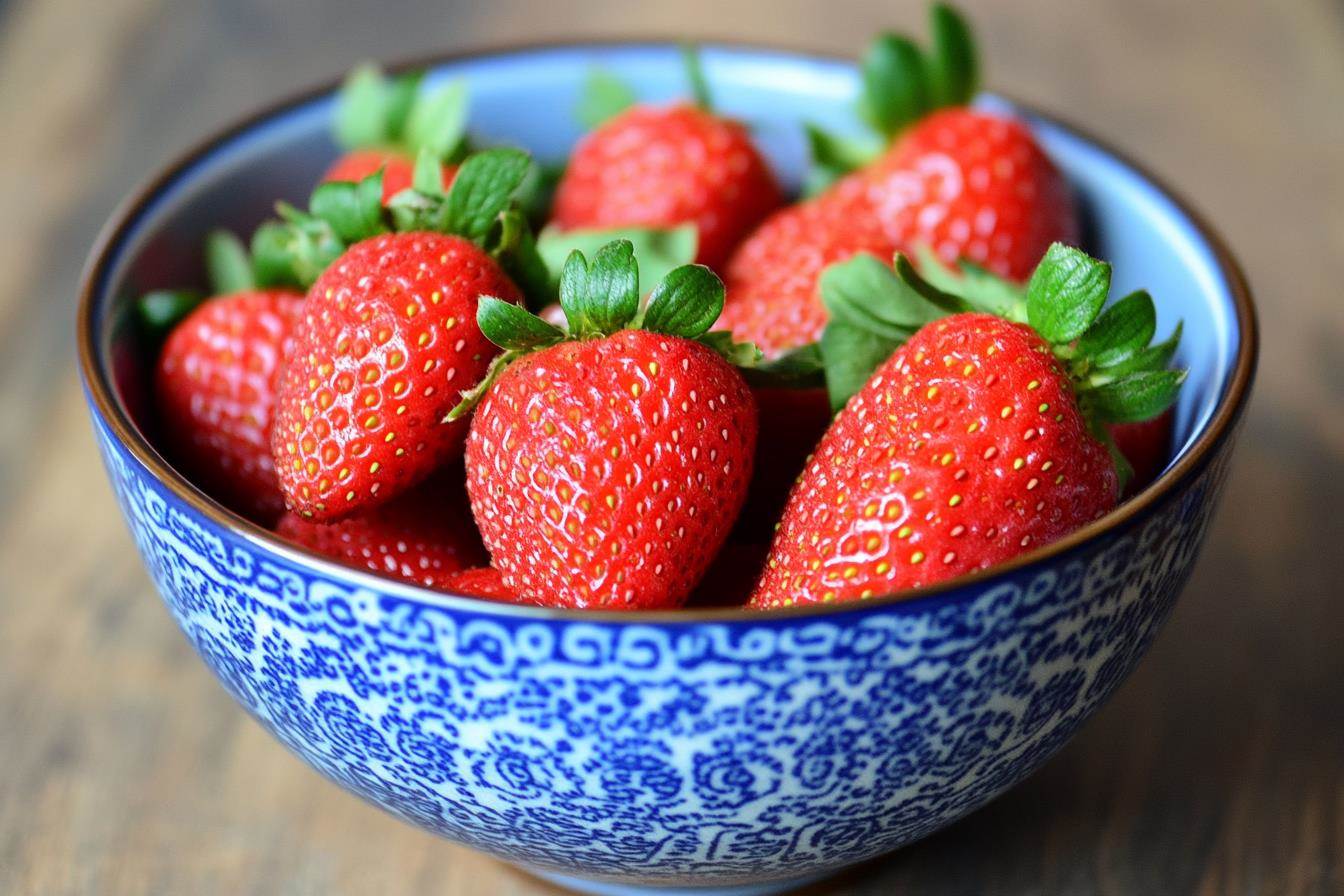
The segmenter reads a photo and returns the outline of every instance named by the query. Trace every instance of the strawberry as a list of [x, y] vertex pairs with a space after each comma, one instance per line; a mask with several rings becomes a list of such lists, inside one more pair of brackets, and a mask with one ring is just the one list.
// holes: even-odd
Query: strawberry
[[646, 308], [640, 308], [637, 268], [630, 242], [616, 241], [596, 253], [591, 264], [576, 250], [561, 272], [560, 299], [569, 325], [564, 331], [507, 302], [482, 297], [477, 317], [482, 331], [505, 350], [487, 378], [453, 414], [458, 417], [479, 399], [466, 449], [468, 490], [477, 525], [506, 586], [550, 606], [625, 609], [673, 608], [683, 603], [727, 536], [746, 494], [756, 435], [756, 410], [745, 380], [716, 350], [754, 357], [756, 352], [705, 334], [722, 307], [722, 283], [705, 267], [689, 265], [675, 270], [654, 288]]
[[302, 302], [302, 295], [261, 282], [245, 249], [233, 235], [220, 231], [210, 234], [205, 245], [206, 267], [214, 295], [206, 300], [193, 291], [154, 291], [141, 298], [139, 306], [146, 339], [156, 342], [166, 333], [155, 369], [154, 400], [169, 456], [204, 490], [245, 516], [268, 524], [284, 508], [269, 448], [278, 381]]
[[[384, 210], [377, 176], [357, 184], [326, 184], [314, 194], [312, 215], [287, 210], [296, 271], [319, 271], [308, 293], [280, 390], [272, 448], [287, 506], [306, 518], [327, 522], [388, 501], [425, 479], [436, 468], [460, 455], [466, 423], [446, 424], [442, 419], [459, 401], [460, 391], [481, 378], [496, 351], [475, 324], [478, 297], [486, 293], [516, 303], [522, 294], [485, 244], [526, 225], [507, 207], [529, 164], [525, 154], [514, 150], [490, 150], [466, 159], [446, 197], [421, 191], [424, 179]], [[389, 214], [402, 229], [389, 233]], [[498, 223], [504, 214], [515, 216], [511, 224]]]
[[291, 512], [283, 515], [274, 529], [280, 536], [348, 565], [424, 587], [444, 590], [452, 574], [484, 561], [484, 551], [469, 515], [459, 484], [455, 489], [436, 479], [388, 503], [332, 523], [317, 523]]
[[821, 345], [834, 398], [849, 398], [791, 494], [752, 602], [757, 608], [858, 599], [921, 586], [987, 567], [1058, 539], [1115, 507], [1122, 476], [1104, 425], [1155, 417], [1172, 402], [1185, 374], [1162, 369], [1170, 354], [1148, 346], [1156, 317], [1147, 293], [1133, 293], [1100, 314], [1109, 289], [1110, 268], [1077, 251], [1055, 244], [1044, 256], [1024, 294], [1023, 322], [967, 309], [970, 303], [919, 278], [905, 259], [897, 258], [896, 274], [866, 256], [827, 272], [826, 295], [833, 317]]
[[359, 66], [348, 76], [337, 101], [334, 136], [346, 150], [324, 173], [320, 182], [358, 182], [382, 170], [383, 202], [389, 202], [395, 195], [412, 186], [416, 161], [421, 154], [439, 163], [440, 181], [432, 186], [438, 191], [447, 190], [457, 169], [452, 163], [465, 151], [466, 92], [460, 81], [432, 91], [420, 89], [424, 72], [414, 71], [387, 80], [375, 66]]
[[209, 298], [175, 328], [161, 351], [155, 374], [155, 403], [172, 456], [203, 489], [249, 517], [267, 520], [284, 508], [270, 451], [270, 436], [276, 402], [276, 388], [286, 347], [303, 302], [299, 294], [281, 290], [249, 290]]
[[553, 208], [553, 223], [559, 230], [627, 228], [671, 228], [690, 222], [698, 232], [697, 261], [718, 270], [744, 235], [784, 201], [777, 181], [743, 125], [712, 113], [703, 90], [703, 80], [693, 63], [692, 82], [700, 87], [699, 104], [680, 103], [664, 106], [637, 104], [620, 111], [581, 140], [557, 186]]
[[827, 320], [816, 280], [826, 266], [865, 250], [881, 258], [926, 246], [950, 263], [966, 257], [997, 273], [1019, 280], [1025, 278], [1051, 241], [1076, 242], [1079, 224], [1066, 183], [1022, 123], [964, 108], [976, 91], [976, 55], [966, 23], [947, 6], [934, 5], [932, 16], [933, 49], [925, 53], [904, 37], [886, 34], [875, 40], [864, 59], [861, 112], [890, 146], [885, 150], [809, 128], [815, 164], [807, 182], [815, 197], [776, 215], [746, 239], [727, 265], [728, 296], [723, 323], [739, 338], [755, 341], [770, 357], [818, 338]]
[[490, 567], [474, 567], [456, 572], [444, 577], [439, 589], [452, 593], [494, 600], [499, 602], [529, 605], [534, 603], [506, 585], [499, 571]]

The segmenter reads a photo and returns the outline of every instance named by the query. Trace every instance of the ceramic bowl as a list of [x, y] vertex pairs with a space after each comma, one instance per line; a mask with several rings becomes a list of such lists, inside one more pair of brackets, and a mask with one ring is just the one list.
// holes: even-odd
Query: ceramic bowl
[[[197, 492], [156, 450], [147, 409], [146, 362], [130, 313], [133, 297], [151, 287], [198, 282], [201, 238], [216, 225], [249, 231], [280, 197], [301, 201], [336, 151], [327, 134], [333, 95], [329, 88], [266, 111], [213, 139], [158, 176], [117, 212], [93, 252], [79, 315], [81, 364], [98, 443], [131, 532], [165, 603], [201, 656], [236, 699], [283, 744], [338, 784], [415, 825], [589, 892], [774, 892], [898, 848], [970, 813], [1024, 778], [1060, 748], [1125, 678], [1149, 645], [1190, 574], [1219, 494], [1255, 364], [1255, 322], [1245, 283], [1221, 242], [1173, 195], [1114, 153], [1056, 121], [1019, 109], [1075, 186], [1090, 220], [1089, 249], [1113, 262], [1118, 293], [1145, 285], [1158, 300], [1161, 333], [1183, 318], [1186, 333], [1178, 360], [1191, 371], [1177, 410], [1176, 457], [1156, 484], [1106, 517], [1063, 540], [1000, 567], [918, 593], [839, 606], [768, 612], [709, 610], [626, 615], [516, 607], [433, 593], [345, 568], [273, 537]], [[432, 79], [463, 77], [470, 83], [473, 131], [483, 139], [524, 145], [544, 160], [562, 159], [581, 132], [570, 111], [590, 69], [597, 64], [630, 81], [645, 99], [671, 98], [683, 90], [679, 53], [670, 44], [545, 46], [431, 61]], [[703, 58], [719, 107], [751, 124], [779, 172], [796, 184], [806, 157], [800, 121], [854, 131], [855, 66], [848, 62], [768, 49], [707, 46]]]

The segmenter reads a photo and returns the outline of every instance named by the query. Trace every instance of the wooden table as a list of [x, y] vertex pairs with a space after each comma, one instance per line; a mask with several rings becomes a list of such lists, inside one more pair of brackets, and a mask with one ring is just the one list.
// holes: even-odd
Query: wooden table
[[[666, 4], [513, 2], [363, 5], [357, 12], [322, 3], [14, 0], [0, 4], [0, 197], [0, 702], [0, 894], [530, 894], [553, 892], [541, 883], [398, 823], [320, 779], [246, 718], [193, 655], [155, 596], [117, 514], [90, 438], [70, 351], [77, 272], [97, 227], [130, 186], [202, 134], [266, 99], [338, 73], [359, 56], [395, 56], [490, 42], [592, 34], [730, 34], [845, 51], [859, 46], [878, 25], [922, 28], [922, 3], [689, 0]], [[1189, 589], [1144, 665], [1081, 735], [1033, 779], [967, 821], [898, 854], [814, 890], [818, 893], [1323, 893], [1344, 891], [1344, 325], [1344, 8], [1337, 2], [1183, 4], [1157, 0], [1125, 3], [968, 3], [984, 40], [993, 85], [1059, 112], [1124, 147], [1184, 190], [1241, 253], [1259, 300], [1265, 332], [1259, 386], [1219, 518]]]

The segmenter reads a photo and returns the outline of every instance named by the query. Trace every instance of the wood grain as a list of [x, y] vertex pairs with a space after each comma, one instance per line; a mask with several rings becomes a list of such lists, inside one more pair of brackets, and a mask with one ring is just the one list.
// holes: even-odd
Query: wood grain
[[[129, 187], [201, 134], [266, 99], [341, 71], [355, 59], [557, 35], [715, 33], [850, 51], [880, 24], [919, 28], [923, 3], [684, 0], [674, 4], [508, 0], [469, 4], [176, 3], [159, 0], [15, 0], [0, 9], [0, 197], [0, 559], [0, 894], [536, 894], [554, 892], [539, 882], [398, 823], [321, 780], [249, 721], [207, 674], [152, 593], [98, 467], [69, 353], [78, 268], [99, 224]], [[1247, 266], [1264, 315], [1264, 363], [1223, 508], [1186, 595], [1147, 661], [1081, 735], [1029, 782], [962, 823], [905, 851], [814, 888], [813, 893], [1071, 893], [1326, 894], [1344, 890], [1344, 602], [1340, 597], [1344, 440], [1344, 13], [1335, 0], [1204, 3], [967, 2], [984, 38], [993, 85], [1058, 111], [1131, 151], [1181, 188], [1223, 230]]]

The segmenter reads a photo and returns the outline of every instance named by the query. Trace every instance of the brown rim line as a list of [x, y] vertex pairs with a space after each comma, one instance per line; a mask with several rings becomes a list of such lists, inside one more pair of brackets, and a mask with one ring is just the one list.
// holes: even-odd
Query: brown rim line
[[[206, 138], [142, 184], [119, 205], [99, 234], [81, 276], [78, 333], [79, 369], [102, 421], [129, 452], [169, 491], [211, 521], [263, 549], [336, 580], [345, 580], [374, 592], [451, 609], [493, 615], [575, 622], [657, 623], [662, 624], [776, 620], [900, 608], [923, 609], [929, 601], [965, 590], [968, 597], [977, 586], [1059, 556], [1127, 525], [1173, 493], [1182, 482], [1203, 466], [1214, 450], [1231, 433], [1248, 398], [1259, 352], [1257, 317], [1246, 278], [1221, 236], [1177, 193], [1145, 167], [1087, 131], [1003, 94], [995, 94], [1026, 114], [1044, 120], [1088, 142], [1121, 162], [1158, 189], [1185, 215], [1210, 248], [1231, 295], [1240, 334], [1234, 367], [1225, 391], [1203, 431], [1186, 452], [1151, 485], [1104, 516], [1057, 541], [990, 568], [923, 588], [857, 601], [766, 610], [725, 608], [630, 612], [517, 606], [429, 590], [348, 567], [286, 541], [218, 504], [176, 472], [137, 429], [114, 396], [106, 372], [99, 363], [94, 328], [95, 286], [109, 270], [112, 250], [148, 204], [169, 183], [208, 153], [265, 121], [336, 91], [341, 79], [336, 78], [273, 103]], [[527, 42], [412, 58], [384, 66], [389, 71], [435, 67], [465, 60], [549, 50], [622, 47], [672, 49], [685, 42], [635, 37], [596, 40]], [[737, 39], [693, 38], [701, 46], [741, 51], [778, 53], [831, 62], [853, 62], [842, 55], [776, 44], [758, 44]]]

